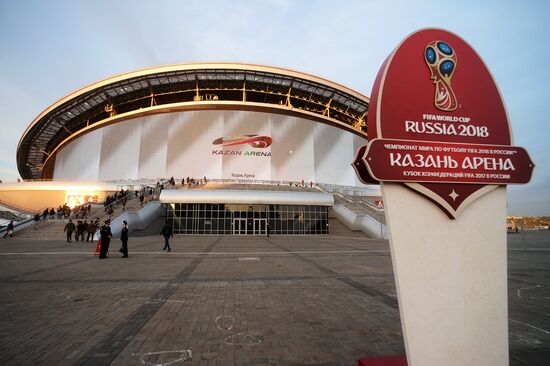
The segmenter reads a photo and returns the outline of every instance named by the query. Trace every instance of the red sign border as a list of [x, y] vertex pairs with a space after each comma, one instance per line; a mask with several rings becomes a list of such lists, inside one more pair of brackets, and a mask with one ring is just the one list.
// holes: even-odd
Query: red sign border
[[[370, 177], [380, 182], [395, 182], [408, 184], [411, 183], [418, 183], [416, 184], [425, 183], [452, 184], [466, 184], [489, 185], [506, 185], [510, 184], [514, 185], [527, 184], [532, 180], [533, 172], [535, 165], [527, 150], [521, 147], [510, 145], [479, 144], [469, 144], [452, 142], [412, 140], [376, 138], [369, 141], [362, 157], [361, 160], [367, 169]], [[408, 142], [419, 144], [425, 143], [439, 143], [451, 145], [470, 146], [482, 146], [490, 148], [496, 148], [500, 147], [507, 148], [520, 148], [524, 150], [532, 164], [531, 173], [527, 182], [517, 183], [506, 183], [484, 182], [465, 182], [426, 180], [419, 181], [411, 180], [395, 180], [381, 179], [375, 176], [366, 158], [373, 142], [376, 141], [384, 141], [382, 140], [393, 141], [401, 141], [405, 143]]]

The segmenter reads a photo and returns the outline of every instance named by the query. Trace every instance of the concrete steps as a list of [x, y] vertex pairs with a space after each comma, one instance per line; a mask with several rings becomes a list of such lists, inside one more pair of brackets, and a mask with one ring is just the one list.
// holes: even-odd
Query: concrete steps
[[64, 238], [63, 228], [65, 227], [67, 220], [59, 220], [55, 219], [53, 220], [49, 220], [41, 221], [36, 225], [33, 224], [21, 230], [15, 232], [15, 236], [19, 238], [47, 239], [55, 239]]
[[337, 219], [331, 218], [329, 221], [329, 236], [334, 236], [353, 237], [368, 238], [368, 236], [363, 233], [364, 232], [351, 230], [339, 221]]
[[[66, 239], [66, 233], [63, 231], [69, 219], [54, 219], [48, 220], [40, 221], [36, 226], [36, 230], [34, 224], [21, 230], [15, 232], [15, 236], [19, 238], [36, 239]], [[78, 220], [84, 220], [88, 221], [97, 219], [98, 217], [101, 225], [109, 217], [106, 213], [103, 207], [92, 209], [87, 219], [80, 219], [72, 218], [73, 223], [76, 225]], [[133, 212], [139, 211], [140, 207], [139, 200], [133, 197], [127, 201], [126, 207], [126, 211]], [[113, 206], [114, 212], [110, 217], [112, 220], [124, 213], [122, 205], [117, 205]]]

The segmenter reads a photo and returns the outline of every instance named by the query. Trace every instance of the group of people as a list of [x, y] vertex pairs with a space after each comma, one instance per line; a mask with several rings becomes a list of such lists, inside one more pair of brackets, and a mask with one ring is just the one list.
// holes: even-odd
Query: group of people
[[[108, 218], [100, 229], [100, 246], [99, 259], [110, 258], [107, 256], [111, 240], [113, 237], [112, 231], [110, 225], [110, 221]], [[118, 251], [122, 253], [122, 258], [128, 258], [128, 239], [129, 235], [128, 223], [124, 219], [120, 237], [121, 243], [121, 247]], [[173, 238], [173, 231], [171, 226], [167, 220], [160, 234], [160, 235], [164, 236], [165, 242], [163, 250], [171, 251], [171, 249], [169, 241], [172, 236]]]
[[57, 209], [51, 208], [46, 208], [41, 212], [37, 212], [34, 217], [34, 221], [37, 222], [41, 220], [51, 219], [55, 219], [57, 215], [57, 219], [66, 219], [72, 217], [76, 219], [87, 219], [88, 216], [91, 210], [91, 204], [85, 205], [75, 206], [72, 210], [65, 202], [63, 205], [59, 205]]
[[[100, 246], [99, 259], [103, 259], [108, 258], [107, 255], [109, 248], [111, 239], [113, 236], [110, 226], [110, 221], [108, 218], [100, 229], [100, 238], [101, 242]], [[121, 247], [118, 251], [122, 253], [122, 258], [128, 258], [128, 245], [127, 247], [128, 239], [128, 225], [126, 220], [124, 220], [120, 238], [122, 243], [121, 242]]]
[[[99, 218], [94, 219], [89, 222], [86, 220], [83, 221], [79, 220], [76, 225], [75, 225], [70, 218], [64, 228], [67, 238], [67, 242], [71, 243], [73, 239], [73, 232], [75, 241], [83, 240], [86, 235], [86, 242], [93, 242], [95, 233], [99, 226]], [[101, 227], [99, 231], [101, 240], [99, 258], [101, 259], [108, 258], [107, 255], [111, 239], [113, 236], [110, 226], [110, 219], [107, 219]], [[128, 239], [129, 235], [128, 224], [126, 220], [124, 220], [120, 238], [122, 243], [119, 250], [122, 254], [122, 258], [128, 258]], [[164, 237], [165, 241], [163, 249], [169, 252], [171, 251], [170, 240], [173, 236], [172, 226], [166, 221], [160, 233]], [[8, 236], [13, 236], [14, 225], [13, 220], [8, 224], [4, 239]]]
[[[105, 211], [107, 212], [108, 208], [112, 206], [113, 203], [120, 204], [122, 204], [124, 209], [127, 202], [130, 191], [122, 189], [118, 192], [116, 192], [111, 196], [112, 195], [107, 195], [104, 202]], [[137, 191], [135, 193], [137, 196]]]
[[[205, 185], [208, 181], [205, 175], [202, 179], [198, 179], [193, 177], [182, 178], [181, 182], [181, 186], [183, 187], [187, 186], [188, 188]], [[165, 184], [172, 187], [176, 187], [176, 181], [173, 176], [169, 179], [162, 179], [157, 181], [156, 188], [161, 191], [165, 188]]]
[[146, 187], [142, 189], [139, 195], [140, 207], [143, 207], [143, 205], [147, 205], [149, 201], [157, 199], [156, 198], [153, 194], [153, 189], [149, 187]]
[[[289, 186], [302, 187], [306, 187], [309, 185], [303, 180], [300, 181], [302, 182], [289, 182]], [[310, 180], [309, 187], [313, 187], [313, 182], [311, 181]]]
[[184, 179], [182, 179], [182, 184], [183, 188], [186, 184], [187, 185], [189, 189], [190, 188], [194, 186], [201, 186], [207, 184], [208, 181], [207, 180], [206, 176], [204, 176], [203, 179], [196, 179], [193, 177], [188, 177]]
[[99, 225], [99, 218], [96, 218], [94, 222], [92, 219], [89, 223], [87, 220], [82, 221], [78, 220], [76, 226], [70, 218], [64, 228], [64, 232], [66, 232], [67, 238], [67, 242], [71, 243], [73, 238], [73, 233], [75, 233], [74, 237], [75, 241], [79, 241], [79, 239], [83, 241], [86, 235], [86, 242], [93, 242], [94, 236], [97, 229]]

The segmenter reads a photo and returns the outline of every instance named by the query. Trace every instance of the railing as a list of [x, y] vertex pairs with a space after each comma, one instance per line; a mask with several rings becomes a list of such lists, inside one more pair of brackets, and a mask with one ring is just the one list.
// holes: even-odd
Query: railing
[[6, 220], [22, 221], [32, 217], [32, 215], [28, 213], [23, 213], [7, 207], [1, 205], [0, 210], [0, 218]]
[[[236, 178], [208, 178], [207, 181], [214, 183], [232, 183], [255, 184], [289, 185], [290, 183], [295, 184], [300, 184], [302, 180], [279, 180], [257, 179], [253, 179], [234, 177]], [[169, 178], [147, 178], [111, 180], [98, 181], [96, 182], [111, 183], [115, 184], [121, 187], [134, 186], [138, 186], [142, 187], [146, 186], [155, 187], [158, 182], [166, 186], [170, 180]], [[313, 186], [321, 187], [321, 188], [330, 192], [335, 191], [347, 191], [356, 193], [356, 195], [368, 195], [368, 191], [375, 189], [379, 186], [374, 184], [369, 187], [363, 187], [324, 183], [313, 183]], [[74, 182], [70, 179], [25, 179], [20, 182], [38, 182], [47, 181]], [[181, 181], [186, 178], [174, 178], [176, 185], [181, 185]], [[311, 181], [304, 180], [304, 186], [311, 187]], [[11, 181], [3, 183], [16, 183]], [[198, 181], [203, 178], [197, 177]]]
[[380, 189], [378, 185], [373, 185], [366, 187], [362, 187], [341, 185], [321, 183], [317, 184], [323, 191], [331, 193], [340, 193], [349, 195], [354, 196], [376, 196], [380, 195]]
[[[374, 203], [367, 201], [359, 196], [350, 196], [337, 192], [332, 192], [335, 197], [335, 202], [342, 204], [352, 211], [360, 215], [366, 215], [381, 223], [385, 223], [384, 208], [377, 207]], [[354, 199], [353, 197], [358, 197]]]
[[[113, 211], [115, 206], [119, 206], [123, 201], [125, 199], [128, 201], [126, 202], [136, 199], [135, 192], [136, 191], [127, 191], [127, 194], [124, 196], [109, 204], [110, 205], [103, 206], [99, 209], [93, 212], [98, 212], [99, 210], [103, 210], [106, 212], [110, 209], [108, 208], [113, 208]], [[158, 194], [158, 189], [151, 187], [149, 188], [153, 189], [153, 194], [144, 194], [145, 198], [148, 200], [144, 200], [145, 205], [146, 203], [151, 201], [158, 200], [158, 196], [154, 196], [156, 191]]]
[[[34, 218], [34, 214], [32, 217], [25, 219], [21, 221], [14, 222], [14, 227], [13, 231], [15, 232], [17, 227], [18, 228], [23, 228], [28, 226], [32, 223], [35, 222]], [[6, 233], [7, 229], [7, 224], [6, 226], [2, 226], [0, 229], [0, 235], [2, 235]], [[44, 207], [43, 208], [36, 210], [35, 213], [40, 213], [40, 217], [42, 217], [42, 213], [46, 208], [49, 210], [50, 207]], [[37, 223], [44, 220], [41, 219], [40, 221], [36, 221], [36, 224]], [[48, 215], [49, 217], [49, 212]]]
[[[13, 230], [15, 233], [16, 229], [16, 228], [25, 227], [27, 226], [35, 220], [32, 218], [21, 221], [14, 223], [14, 228]], [[0, 235], [4, 236], [3, 235], [7, 232], [7, 226], [0, 228]]]

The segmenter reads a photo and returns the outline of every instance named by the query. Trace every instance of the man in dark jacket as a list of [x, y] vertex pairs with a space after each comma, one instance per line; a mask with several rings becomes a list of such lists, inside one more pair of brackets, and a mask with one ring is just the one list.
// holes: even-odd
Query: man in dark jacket
[[67, 235], [67, 242], [69, 242], [69, 244], [72, 240], [72, 234], [75, 229], [75, 226], [71, 219], [70, 218], [64, 229], [64, 233], [65, 231]]
[[83, 228], [82, 221], [80, 220], [77, 221], [76, 230], [75, 241], [79, 241], [79, 238], [82, 234], [82, 230]]
[[87, 233], [88, 225], [89, 225], [86, 220], [82, 223], [81, 238], [81, 240], [83, 241], [86, 239], [84, 239]]
[[110, 224], [110, 220], [106, 220], [104, 225], [102, 226], [100, 230], [101, 242], [101, 246], [99, 258], [100, 259], [108, 258], [107, 255], [109, 247], [110, 242], [110, 238], [113, 236], [111, 231]]
[[34, 216], [33, 221], [34, 219], [34, 228], [32, 229], [36, 230], [38, 225], [40, 221], [40, 214], [38, 213], [37, 212]]
[[172, 227], [170, 226], [168, 221], [166, 221], [164, 226], [160, 234], [161, 235], [163, 235], [165, 240], [165, 245], [163, 249], [163, 250], [167, 250], [169, 253], [171, 250], [171, 249], [169, 241], [170, 237], [173, 237], [173, 234]]
[[128, 240], [128, 230], [127, 221], [123, 220], [123, 227], [121, 232], [121, 236], [120, 238], [122, 242], [122, 246], [121, 251], [123, 255], [122, 258], [128, 258], [128, 248], [127, 244]]
[[93, 242], [94, 235], [96, 230], [97, 230], [97, 225], [92, 221], [89, 222], [87, 229], [87, 237], [86, 242]]

